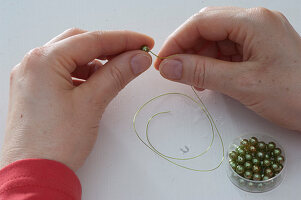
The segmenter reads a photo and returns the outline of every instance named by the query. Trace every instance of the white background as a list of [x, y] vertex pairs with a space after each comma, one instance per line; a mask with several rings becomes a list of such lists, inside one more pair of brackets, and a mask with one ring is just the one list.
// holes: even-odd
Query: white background
[[[128, 200], [141, 199], [145, 200], [162, 199], [185, 200], [210, 199], [296, 199], [301, 196], [300, 184], [301, 174], [301, 135], [295, 132], [290, 132], [276, 126], [257, 116], [237, 102], [223, 95], [213, 92], [205, 92], [200, 94], [214, 117], [221, 132], [226, 146], [236, 137], [248, 133], [261, 133], [269, 135], [276, 139], [284, 146], [288, 161], [286, 178], [279, 187], [270, 192], [259, 194], [252, 194], [241, 191], [228, 180], [225, 171], [225, 162], [218, 170], [208, 173], [193, 172], [176, 167], [160, 158], [144, 146], [136, 137], [132, 128], [132, 117], [139, 106], [147, 100], [152, 97], [165, 92], [182, 92], [191, 94], [191, 88], [164, 80], [157, 71], [151, 68], [122, 91], [118, 97], [109, 105], [100, 124], [99, 137], [92, 153], [85, 164], [77, 173], [81, 181], [83, 189], [83, 200], [99, 199], [105, 200], [120, 199]], [[121, 1], [111, 0], [106, 1], [54, 0], [50, 1], [32, 0], [22, 1], [0, 0], [0, 137], [0, 145], [2, 144], [4, 132], [8, 101], [9, 81], [9, 73], [11, 68], [20, 61], [25, 53], [35, 47], [43, 44], [53, 37], [70, 27], [77, 27], [89, 30], [128, 29], [148, 34], [154, 38], [156, 42], [154, 52], [158, 52], [166, 37], [188, 18], [203, 7], [229, 5], [245, 7], [254, 7], [261, 6], [280, 11], [285, 14], [297, 31], [301, 34], [301, 4], [299, 0], [203, 0], [199, 1], [193, 0], [180, 1], [174, 0], [130, 1]], [[175, 146], [182, 139], [187, 143], [175, 147], [176, 152], [185, 144], [193, 150], [193, 142], [198, 138], [197, 134], [188, 134], [192, 130], [208, 130], [208, 128], [197, 126], [195, 113], [190, 115], [188, 119], [192, 118], [196, 129], [191, 128], [181, 134], [170, 134], [179, 128], [177, 124], [173, 127], [164, 125], [161, 121], [155, 121], [156, 131], [152, 131], [154, 143], [165, 151], [171, 150], [163, 147]], [[180, 102], [174, 102], [174, 107], [178, 107], [181, 112], [186, 106], [177, 106]], [[191, 141], [185, 140], [183, 135], [187, 133]], [[208, 164], [201, 161], [200, 168]], [[215, 158], [220, 151], [214, 151]], [[168, 102], [174, 97], [167, 97]], [[162, 133], [163, 141], [159, 140]], [[165, 141], [172, 136], [172, 140]], [[170, 137], [163, 136], [169, 133]]]

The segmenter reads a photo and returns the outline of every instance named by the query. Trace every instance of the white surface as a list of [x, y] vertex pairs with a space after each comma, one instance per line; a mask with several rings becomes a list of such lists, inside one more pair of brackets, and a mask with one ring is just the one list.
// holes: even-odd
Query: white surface
[[[103, 117], [100, 127], [100, 134], [94, 149], [83, 168], [79, 170], [78, 174], [83, 187], [83, 199], [88, 200], [97, 199], [110, 200], [121, 199], [128, 200], [141, 199], [145, 200], [162, 199], [185, 200], [212, 199], [297, 199], [301, 194], [299, 187], [301, 160], [301, 135], [297, 133], [286, 131], [257, 116], [232, 99], [214, 92], [206, 92], [201, 95], [213, 115], [222, 134], [226, 147], [234, 137], [252, 132], [259, 132], [267, 134], [278, 140], [285, 148], [288, 160], [288, 169], [286, 177], [283, 183], [273, 191], [262, 194], [252, 194], [241, 191], [231, 184], [225, 173], [225, 163], [216, 171], [209, 173], [201, 173], [188, 171], [174, 166], [162, 159], [146, 148], [142, 144], [136, 137], [132, 128], [132, 118], [137, 108], [149, 98], [164, 92], [175, 91], [191, 94], [190, 87], [166, 81], [152, 68], [125, 88], [116, 99], [111, 103]], [[127, 29], [149, 34], [156, 40], [155, 53], [159, 50], [165, 38], [189, 17], [203, 7], [215, 5], [231, 5], [245, 7], [263, 6], [283, 12], [298, 32], [301, 33], [301, 6], [299, 0], [230, 0], [197, 0], [181, 1], [172, 0], [134, 1], [81, 1], [77, 0], [63, 1], [59, 0], [45, 1], [22, 1], [0, 0], [0, 92], [0, 145], [2, 144], [8, 100], [9, 80], [9, 71], [23, 56], [28, 50], [41, 45], [64, 30], [71, 27], [77, 27], [89, 30], [105, 29]], [[197, 126], [195, 113], [188, 117], [188, 124], [190, 118], [194, 120], [191, 127], [179, 129], [178, 123], [173, 127], [165, 126], [159, 121], [153, 121], [156, 131], [151, 132], [154, 143], [160, 147], [169, 147], [166, 143], [175, 146], [176, 150], [186, 145], [193, 149], [193, 141], [199, 139], [197, 134], [189, 134], [189, 138], [185, 140], [183, 136], [177, 132], [173, 135], [173, 131], [178, 130], [192, 132], [203, 128]], [[180, 136], [171, 141], [167, 139], [173, 136]], [[179, 106], [179, 110], [183, 112], [184, 106]], [[200, 167], [209, 165], [202, 162]], [[168, 120], [162, 116], [161, 120]], [[160, 141], [160, 134], [164, 135]], [[166, 148], [162, 151], [171, 150]]]

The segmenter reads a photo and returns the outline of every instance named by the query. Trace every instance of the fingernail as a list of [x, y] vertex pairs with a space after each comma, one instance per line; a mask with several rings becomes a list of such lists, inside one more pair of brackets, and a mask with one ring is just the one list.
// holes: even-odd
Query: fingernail
[[180, 80], [182, 76], [182, 72], [183, 68], [182, 66], [182, 62], [181, 62], [177, 60], [172, 60], [168, 59], [163, 62], [161, 67], [164, 78], [165, 77], [169, 79]]
[[131, 67], [134, 74], [137, 75], [144, 71], [151, 65], [151, 61], [150, 57], [147, 56], [143, 54], [138, 54], [134, 56], [131, 60]]

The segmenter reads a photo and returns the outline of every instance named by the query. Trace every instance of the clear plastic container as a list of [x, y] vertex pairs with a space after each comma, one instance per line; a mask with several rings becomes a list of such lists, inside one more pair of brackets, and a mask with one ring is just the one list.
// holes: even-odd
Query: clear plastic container
[[[255, 193], [267, 192], [277, 187], [282, 181], [285, 176], [286, 166], [286, 161], [287, 159], [285, 155], [285, 149], [274, 139], [270, 137], [265, 135], [253, 134], [249, 134], [237, 138], [233, 140], [232, 144], [230, 144], [228, 149], [227, 152], [226, 166], [227, 174], [232, 183], [239, 188], [245, 191]], [[232, 168], [229, 163], [229, 154], [231, 151], [235, 151], [236, 147], [240, 146], [240, 141], [243, 139], [248, 139], [252, 137], [257, 137], [259, 141], [263, 141], [266, 143], [270, 142], [274, 142], [278, 148], [279, 147], [282, 151], [281, 155], [285, 157], [283, 165], [283, 169], [276, 175], [270, 179], [266, 180], [258, 181], [246, 179], [235, 172]]]

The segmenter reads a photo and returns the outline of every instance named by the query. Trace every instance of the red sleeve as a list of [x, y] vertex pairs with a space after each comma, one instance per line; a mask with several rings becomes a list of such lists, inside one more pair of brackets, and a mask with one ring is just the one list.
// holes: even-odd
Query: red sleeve
[[27, 159], [23, 160], [17, 161], [3, 168], [0, 172], [0, 200], [51, 200], [81, 200], [81, 186], [79, 180], [73, 171], [66, 166], [58, 162], [50, 160], [42, 159]]

